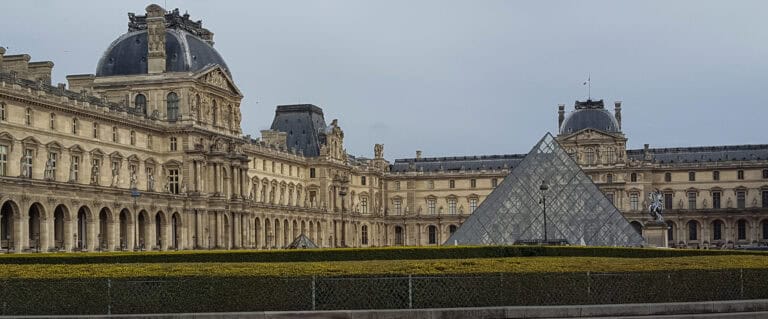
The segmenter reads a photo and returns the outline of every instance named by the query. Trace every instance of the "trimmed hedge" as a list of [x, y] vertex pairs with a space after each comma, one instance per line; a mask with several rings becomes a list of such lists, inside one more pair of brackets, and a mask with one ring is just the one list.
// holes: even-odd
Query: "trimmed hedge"
[[479, 258], [533, 257], [538, 256], [579, 257], [659, 258], [664, 257], [743, 255], [753, 255], [768, 256], [765, 252], [756, 251], [710, 250], [659, 249], [599, 247], [549, 246], [514, 246], [465, 246], [372, 248], [293, 250], [278, 250], [258, 251], [254, 250], [208, 251], [124, 252], [87, 253], [15, 254], [0, 255], [0, 264], [85, 264], [108, 263], [218, 263], [245, 262], [311, 262], [334, 261], [389, 260], [463, 259]]

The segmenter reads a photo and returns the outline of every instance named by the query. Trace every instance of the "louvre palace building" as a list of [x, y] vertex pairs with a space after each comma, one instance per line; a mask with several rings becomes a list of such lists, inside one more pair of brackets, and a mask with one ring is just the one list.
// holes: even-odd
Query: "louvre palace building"
[[[525, 154], [454, 157], [423, 157], [417, 150], [415, 158], [385, 160], [383, 144], [373, 144], [373, 159], [346, 154], [342, 121], [327, 121], [320, 106], [308, 105], [278, 105], [270, 129], [253, 138], [241, 130], [241, 102], [244, 93], [238, 88], [223, 57], [213, 47], [213, 33], [186, 15], [151, 4], [144, 15], [129, 14], [128, 30], [107, 47], [94, 74], [68, 75], [66, 84], [51, 84], [53, 61], [32, 61], [28, 54], [9, 55], [0, 47], [0, 249], [10, 252], [224, 249], [282, 249], [302, 234], [321, 247], [365, 247], [442, 244], [522, 160]], [[751, 145], [663, 148], [626, 149], [628, 138], [622, 132], [621, 102], [615, 102], [613, 113], [599, 100], [576, 101], [571, 111], [559, 104], [557, 140], [639, 232], [650, 217], [646, 211], [649, 191], [663, 191], [669, 243], [675, 247], [722, 248], [762, 244], [768, 240], [768, 145]]]

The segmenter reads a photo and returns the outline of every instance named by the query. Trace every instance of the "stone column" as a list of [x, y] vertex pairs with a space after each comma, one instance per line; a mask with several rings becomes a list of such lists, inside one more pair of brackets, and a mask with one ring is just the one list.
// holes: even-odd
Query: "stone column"
[[94, 220], [94, 218], [89, 218], [86, 223], [87, 231], [87, 236], [86, 238], [87, 242], [85, 246], [89, 252], [93, 252], [97, 248], [97, 244], [98, 240], [97, 233], [98, 219]]
[[[126, 222], [125, 246], [127, 250], [132, 250], [135, 245], [134, 237], [135, 233], [134, 231], [135, 227], [135, 222], [131, 219], [127, 219]], [[119, 224], [118, 222], [118, 226], [119, 228]], [[135, 212], [134, 215], [136, 215]]]
[[41, 214], [40, 227], [40, 252], [47, 252], [49, 248], [53, 246], [51, 238], [53, 238], [53, 218], [48, 218], [48, 216]]
[[73, 234], [75, 234], [76, 220], [70, 217], [65, 216], [64, 223], [62, 231], [63, 239], [63, 244], [66, 252], [71, 252], [75, 244], [73, 243], [74, 237], [73, 239]]

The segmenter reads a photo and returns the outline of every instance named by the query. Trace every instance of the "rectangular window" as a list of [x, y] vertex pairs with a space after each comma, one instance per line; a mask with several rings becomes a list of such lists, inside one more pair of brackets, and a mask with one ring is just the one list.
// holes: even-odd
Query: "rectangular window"
[[768, 169], [763, 169], [762, 172], [762, 178], [764, 179], [768, 179]]
[[449, 180], [449, 188], [453, 189], [454, 187], [455, 189], [455, 180]]
[[401, 188], [400, 181], [396, 181], [395, 184], [395, 190], [400, 190]]
[[737, 224], [737, 240], [745, 240], [746, 238], [746, 222], [742, 220], [740, 220]]
[[25, 111], [25, 125], [30, 126], [32, 125], [32, 110], [29, 108], [28, 107]]
[[48, 158], [50, 162], [51, 166], [51, 179], [53, 179], [55, 180], [57, 164], [57, 160], [58, 154], [52, 152], [48, 154]]
[[721, 240], [722, 238], [722, 223], [721, 223], [718, 221], [716, 221], [713, 225], [713, 239], [716, 240]]
[[289, 176], [293, 176], [293, 169], [292, 165], [289, 165]]
[[476, 188], [477, 184], [476, 186], [476, 179], [471, 179], [470, 182], [470, 187], [472, 188]]
[[454, 198], [450, 198], [449, 200], [448, 198], [449, 214], [455, 215], [457, 212], [456, 206], [457, 202], [458, 201]]
[[179, 194], [179, 170], [177, 169], [169, 169], [168, 172], [168, 178], [169, 192], [173, 194]]
[[435, 181], [431, 180], [429, 181], [428, 182], [428, 188], [430, 189], [434, 189], [434, 182]]
[[0, 121], [5, 121], [6, 119], [6, 104], [4, 103], [0, 103]]
[[718, 191], [714, 191], [716, 192], [712, 192], [712, 201], [713, 207], [714, 209], [718, 209], [721, 208], [721, 193]]
[[663, 196], [664, 197], [664, 201], [665, 209], [672, 209], [673, 193], [671, 192], [665, 192]]
[[696, 192], [688, 192], [688, 209], [691, 210], [695, 210], [696, 208], [696, 202], [697, 196]]
[[737, 198], [737, 208], [744, 208], [746, 207], [745, 202], [746, 204], [746, 192], [744, 191], [738, 191], [736, 192]]
[[396, 215], [402, 215], [402, 200], [398, 198], [399, 199], [394, 199], [394, 206]]
[[630, 209], [634, 211], [640, 210], [639, 209], [639, 194], [637, 193], [631, 193], [630, 196]]
[[764, 208], [768, 208], [768, 191], [765, 191], [765, 190], [761, 192], [762, 198], [762, 207]]
[[718, 171], [713, 171], [713, 180], [717, 181], [720, 180], [720, 172]]
[[492, 187], [494, 188], [498, 186], [498, 180], [497, 178], [493, 178], [491, 181]]
[[368, 198], [366, 197], [361, 197], [360, 199], [361, 213], [365, 214], [368, 213]]
[[98, 139], [100, 134], [99, 133], [99, 124], [94, 122], [92, 126], [92, 134], [93, 138], [97, 138]]
[[74, 154], [71, 158], [71, 168], [70, 181], [73, 182], [77, 182], [79, 179], [79, 167], [80, 157]]
[[737, 173], [737, 179], [742, 180], [744, 179], [744, 171], [742, 170], [738, 170]]
[[271, 163], [271, 172], [274, 173], [276, 172], [276, 164], [273, 160]]
[[170, 151], [177, 151], [177, 138], [175, 137], [170, 137], [170, 142], [169, 140], [170, 147]]
[[8, 149], [5, 145], [0, 145], [0, 176], [6, 176], [7, 174], [7, 163]]
[[668, 173], [665, 173], [664, 177], [664, 181], [667, 182], [671, 182], [672, 176], [671, 178], [671, 173], [667, 172]]
[[153, 136], [151, 135], [147, 135], [147, 149], [152, 150], [153, 148]]
[[478, 199], [476, 198], [470, 198], [470, 213], [472, 213], [476, 210], [478, 203]]
[[280, 174], [283, 175], [284, 175], [284, 165], [282, 162], [280, 165]]
[[72, 121], [72, 133], [73, 135], [77, 135], [78, 133], [78, 119], [76, 118], [75, 117]]
[[606, 196], [611, 204], [614, 204], [614, 193], [607, 193]]
[[32, 178], [33, 165], [33, 150], [31, 149], [25, 149], [23, 155], [24, 153], [24, 168], [22, 171], [22, 176], [26, 177], [27, 178]]
[[112, 141], [116, 143], [118, 142], [118, 128], [115, 126], [113, 126], [112, 129]]
[[56, 129], [55, 120], [56, 117], [54, 113], [51, 113], [50, 116], [50, 122], [49, 126], [50, 130], [54, 130]]
[[361, 185], [365, 186], [366, 184], [366, 176], [361, 176]]
[[689, 181], [695, 181], [696, 179], [696, 173], [694, 172], [689, 172]]
[[436, 200], [434, 199], [428, 199], [428, 212], [430, 215], [434, 215], [436, 210]]
[[315, 168], [310, 168], [310, 178], [316, 178], [316, 172]]

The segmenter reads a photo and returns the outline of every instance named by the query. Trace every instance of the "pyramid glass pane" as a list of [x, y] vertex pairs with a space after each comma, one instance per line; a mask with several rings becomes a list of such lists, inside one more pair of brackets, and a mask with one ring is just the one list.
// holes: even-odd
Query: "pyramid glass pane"
[[[572, 158], [560, 146], [549, 132], [536, 144], [528, 154], [449, 239], [445, 244], [474, 245], [500, 245], [520, 243], [541, 242], [545, 239], [545, 219], [544, 208], [546, 205], [546, 226], [547, 242], [565, 242], [576, 245], [581, 243], [592, 246], [639, 246], [643, 244], [643, 239]], [[539, 189], [544, 180], [549, 188], [545, 191]]]

